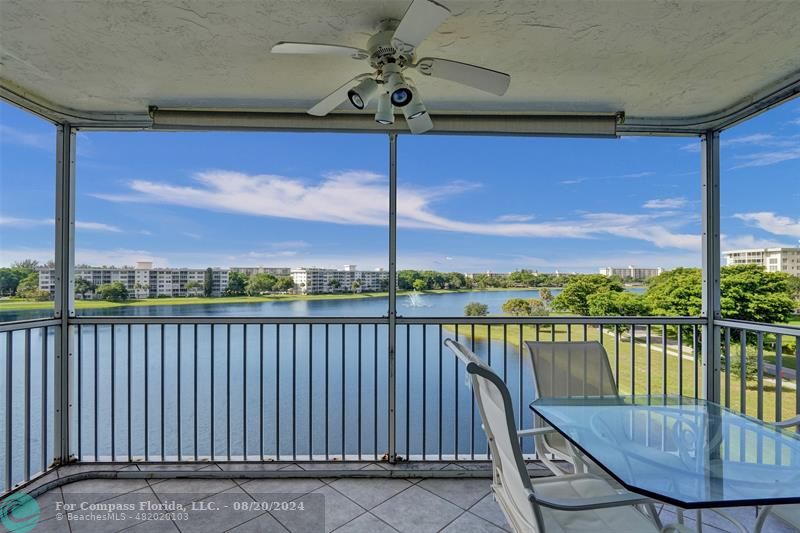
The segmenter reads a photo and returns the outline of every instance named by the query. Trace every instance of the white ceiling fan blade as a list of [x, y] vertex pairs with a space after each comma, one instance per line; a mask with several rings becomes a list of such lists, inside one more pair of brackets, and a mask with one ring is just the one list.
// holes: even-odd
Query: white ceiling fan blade
[[327, 96], [307, 111], [308, 114], [316, 116], [325, 116], [337, 107], [347, 99], [347, 93], [349, 89], [355, 86], [355, 82], [370, 76], [369, 72], [359, 75], [345, 83]]
[[422, 74], [452, 81], [491, 93], [500, 96], [504, 95], [510, 83], [510, 75], [497, 71], [465, 63], [438, 58], [424, 58], [419, 60], [415, 67]]
[[415, 134], [419, 134], [427, 132], [433, 128], [433, 123], [429, 114], [427, 112], [415, 118], [406, 120], [408, 126], [410, 131]]
[[350, 57], [354, 59], [364, 59], [370, 56], [365, 50], [353, 47], [338, 45], [318, 43], [290, 42], [285, 42], [281, 41], [274, 45], [271, 50], [272, 53], [285, 54], [311, 54], [338, 55]]
[[448, 8], [432, 0], [413, 0], [395, 31], [392, 38], [394, 46], [404, 52], [409, 52], [417, 47], [445, 20], [449, 17], [450, 13]]

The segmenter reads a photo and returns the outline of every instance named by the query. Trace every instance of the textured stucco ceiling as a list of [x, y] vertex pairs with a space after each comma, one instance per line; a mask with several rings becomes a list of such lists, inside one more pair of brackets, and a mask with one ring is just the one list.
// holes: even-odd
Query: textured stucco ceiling
[[[574, 0], [526, 2], [441, 0], [454, 14], [418, 49], [418, 56], [434, 56], [474, 63], [511, 73], [510, 91], [502, 98], [443, 81], [417, 76], [417, 84], [433, 112], [626, 112], [628, 117], [686, 118], [711, 114], [741, 102], [763, 88], [800, 73], [800, 1]], [[150, 105], [187, 108], [249, 108], [273, 110], [303, 110], [358, 73], [366, 71], [366, 64], [348, 58], [270, 55], [269, 48], [279, 40], [312, 41], [363, 46], [381, 18], [401, 17], [410, 0], [358, 1], [287, 0], [147, 1], [0, 0], [0, 79], [3, 85], [66, 108], [88, 111], [145, 112]]]

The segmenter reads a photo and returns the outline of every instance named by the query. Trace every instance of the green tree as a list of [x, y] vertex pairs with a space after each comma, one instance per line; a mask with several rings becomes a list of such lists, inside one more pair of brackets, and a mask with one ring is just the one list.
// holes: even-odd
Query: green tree
[[228, 280], [228, 284], [226, 294], [236, 296], [245, 294], [248, 278], [244, 273], [234, 271], [229, 273]]
[[211, 297], [213, 292], [213, 269], [210, 267], [205, 270], [203, 293], [205, 297]]
[[12, 268], [18, 269], [26, 272], [29, 274], [34, 272], [39, 266], [38, 260], [30, 259], [24, 259], [24, 260], [16, 262], [12, 264]]
[[128, 291], [124, 284], [118, 280], [114, 282], [100, 285], [96, 290], [97, 294], [104, 300], [119, 302], [128, 300], [129, 296]]
[[553, 308], [557, 310], [570, 312], [578, 315], [585, 316], [589, 315], [589, 308], [588, 297], [593, 294], [600, 292], [621, 292], [625, 289], [618, 281], [599, 274], [593, 274], [589, 275], [580, 275], [572, 276], [565, 285], [562, 291], [553, 301]]
[[488, 316], [488, 305], [477, 302], [470, 302], [465, 306], [464, 311], [464, 316]]
[[733, 265], [722, 268], [720, 281], [721, 291], [721, 309], [723, 318], [762, 322], [777, 323], [786, 322], [791, 316], [795, 308], [790, 287], [790, 275], [782, 272], [768, 272], [758, 265]]
[[361, 287], [361, 281], [359, 280], [354, 280], [351, 285], [351, 291], [354, 293], [359, 292], [359, 291]]
[[530, 316], [532, 311], [531, 302], [528, 300], [520, 298], [513, 298], [506, 301], [502, 306], [502, 311], [507, 314], [513, 316]]
[[204, 286], [204, 284], [198, 281], [193, 280], [186, 282], [185, 287], [187, 296], [194, 296], [198, 294]]
[[551, 292], [549, 288], [544, 287], [539, 289], [539, 299], [544, 303], [547, 308], [551, 308], [554, 297]]
[[699, 268], [677, 268], [663, 273], [649, 281], [645, 297], [652, 310], [652, 314], [666, 316], [699, 316], [702, 308], [701, 287], [702, 274]]
[[291, 276], [282, 276], [277, 278], [273, 288], [274, 291], [292, 291], [294, 288], [294, 284], [293, 280]]
[[29, 274], [17, 268], [0, 268], [0, 295], [9, 296], [15, 295], [19, 284], [22, 279]]
[[97, 288], [93, 283], [86, 279], [79, 277], [75, 279], [74, 286], [75, 293], [81, 295], [81, 297], [85, 299], [87, 293], [93, 291]]
[[277, 279], [274, 275], [267, 273], [256, 273], [247, 280], [245, 289], [247, 294], [250, 296], [256, 296], [262, 293], [271, 292], [274, 288]]
[[34, 298], [35, 291], [39, 291], [39, 276], [38, 272], [31, 272], [22, 279], [21, 279], [16, 289], [16, 295], [22, 298]]
[[589, 295], [587, 300], [589, 308], [589, 315], [594, 316], [647, 316], [650, 311], [648, 304], [643, 295], [639, 295], [629, 292], [604, 291]]
[[412, 285], [414, 291], [424, 291], [426, 288], [426, 284], [424, 280], [422, 279], [415, 279]]
[[338, 280], [334, 279], [328, 282], [328, 287], [334, 292], [340, 288], [341, 284]]

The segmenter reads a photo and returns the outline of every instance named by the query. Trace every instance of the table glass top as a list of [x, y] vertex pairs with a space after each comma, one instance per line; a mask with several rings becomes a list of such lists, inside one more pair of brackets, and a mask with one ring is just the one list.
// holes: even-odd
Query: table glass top
[[800, 438], [791, 430], [780, 430], [757, 420], [734, 412], [712, 402], [674, 396], [638, 396], [632, 397], [580, 397], [539, 399], [530, 405], [536, 413], [628, 489], [687, 508], [778, 503], [800, 503]]

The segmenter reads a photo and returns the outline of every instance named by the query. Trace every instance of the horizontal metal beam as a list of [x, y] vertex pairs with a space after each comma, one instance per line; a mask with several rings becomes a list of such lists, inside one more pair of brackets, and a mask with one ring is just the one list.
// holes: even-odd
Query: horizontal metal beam
[[800, 337], [800, 327], [754, 322], [724, 319], [722, 320], [715, 320], [714, 324], [719, 327], [724, 327], [733, 329], [784, 335], [791, 336]]
[[[386, 126], [375, 123], [368, 114], [336, 113], [321, 118], [303, 113], [248, 112], [243, 111], [170, 110], [154, 108], [151, 112], [154, 130], [221, 130], [341, 132], [362, 133], [385, 133], [389, 132], [408, 133], [405, 120], [398, 120], [392, 125]], [[432, 115], [436, 128], [425, 134], [473, 134], [527, 136], [562, 136], [615, 137], [619, 113], [582, 115], [529, 115], [521, 114], [497, 115], [475, 114], [450, 114]]]
[[0, 332], [25, 330], [26, 329], [32, 329], [60, 325], [62, 320], [54, 318], [45, 318], [43, 319], [31, 319], [25, 320], [4, 322], [0, 323]]
[[449, 325], [462, 324], [487, 325], [518, 324], [525, 325], [529, 324], [580, 325], [604, 325], [608, 324], [631, 325], [699, 325], [705, 322], [702, 317], [632, 317], [622, 316], [600, 317], [553, 316], [543, 317], [517, 317], [491, 316], [484, 317], [398, 317], [397, 324], [436, 324]]

